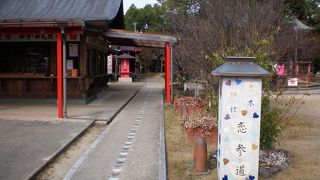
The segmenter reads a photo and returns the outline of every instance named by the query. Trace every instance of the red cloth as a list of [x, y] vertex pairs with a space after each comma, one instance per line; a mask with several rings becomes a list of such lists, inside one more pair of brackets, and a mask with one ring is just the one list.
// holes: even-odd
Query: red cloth
[[276, 68], [277, 70], [277, 74], [280, 76], [284, 76], [285, 74], [285, 66], [283, 65], [277, 64]]

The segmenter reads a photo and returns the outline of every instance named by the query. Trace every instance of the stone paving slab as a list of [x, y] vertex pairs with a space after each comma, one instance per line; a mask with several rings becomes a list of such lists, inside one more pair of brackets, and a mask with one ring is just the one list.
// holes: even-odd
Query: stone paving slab
[[98, 99], [87, 105], [68, 105], [68, 119], [58, 120], [56, 105], [48, 104], [0, 104], [0, 180], [23, 179], [28, 179], [58, 153], [69, 144], [97, 119], [103, 120], [107, 120], [113, 117], [135, 94], [142, 86], [140, 85], [133, 88], [123, 87], [115, 85], [113, 89], [101, 94]]
[[160, 125], [163, 120], [163, 104], [162, 85], [159, 83], [148, 83], [118, 115], [101, 134], [82, 155], [69, 171], [67, 175], [63, 178], [67, 180], [72, 179], [82, 180], [89, 179], [93, 180], [108, 179], [131, 179], [135, 180], [146, 179], [159, 179], [160, 173], [160, 158]]
[[73, 122], [57, 122], [35, 121], [28, 121], [8, 120], [10, 121], [0, 120], [0, 180], [26, 179], [36, 171], [55, 155], [58, 151], [75, 138], [78, 134], [84, 130], [90, 125], [91, 121]]
[[[69, 120], [94, 120], [98, 119], [100, 120], [104, 120], [109, 118], [125, 104], [137, 91], [108, 91], [92, 102], [86, 105], [67, 105], [68, 116]], [[13, 120], [36, 121], [59, 121], [59, 118], [57, 116], [57, 105], [51, 104], [0, 104], [0, 120]]]

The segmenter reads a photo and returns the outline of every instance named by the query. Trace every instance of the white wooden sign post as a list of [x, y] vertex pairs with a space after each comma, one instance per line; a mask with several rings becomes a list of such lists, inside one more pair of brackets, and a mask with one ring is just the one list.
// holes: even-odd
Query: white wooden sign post
[[113, 57], [114, 56], [111, 55], [107, 56], [107, 74], [113, 74], [112, 69], [113, 71]]
[[253, 62], [254, 57], [227, 57], [228, 62], [214, 70], [212, 74], [220, 77], [219, 94], [219, 131], [218, 140], [217, 163], [218, 176], [219, 180], [258, 180], [259, 149], [260, 130], [261, 108], [261, 103], [262, 81], [261, 77], [270, 75], [268, 72]]

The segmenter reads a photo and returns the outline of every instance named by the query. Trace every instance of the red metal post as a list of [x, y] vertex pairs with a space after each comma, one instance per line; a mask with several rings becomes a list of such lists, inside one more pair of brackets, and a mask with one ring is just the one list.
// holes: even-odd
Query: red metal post
[[56, 40], [57, 54], [57, 95], [58, 113], [58, 118], [63, 118], [63, 72], [62, 55], [62, 35], [61, 33], [57, 33], [57, 38], [56, 36], [57, 42]]
[[165, 87], [165, 92], [167, 92], [167, 82], [166, 84], [167, 74], [166, 68], [167, 60], [167, 50], [165, 50], [165, 54], [164, 58], [165, 56], [164, 63], [164, 68], [165, 66], [164, 73]]
[[166, 42], [165, 49], [165, 83], [166, 99], [166, 103], [171, 103], [171, 90], [170, 86], [171, 74], [170, 63], [171, 59], [170, 61], [171, 55], [171, 48], [170, 43]]

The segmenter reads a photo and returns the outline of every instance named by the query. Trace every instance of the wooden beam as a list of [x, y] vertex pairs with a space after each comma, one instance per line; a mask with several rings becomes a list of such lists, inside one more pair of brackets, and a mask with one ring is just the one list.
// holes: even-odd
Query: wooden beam
[[173, 36], [159, 34], [145, 33], [141, 33], [125, 31], [123, 30], [110, 29], [104, 33], [107, 39], [111, 41], [111, 44], [122, 45], [124, 45], [130, 43], [130, 45], [138, 46], [143, 47], [159, 47], [164, 48], [165, 46], [165, 42], [173, 43], [177, 43], [177, 38]]
[[120, 38], [114, 38], [106, 37], [107, 40], [111, 42], [112, 45], [128, 46], [137, 47], [142, 47], [159, 48], [165, 48], [165, 42], [147, 41], [142, 41], [130, 39]]

